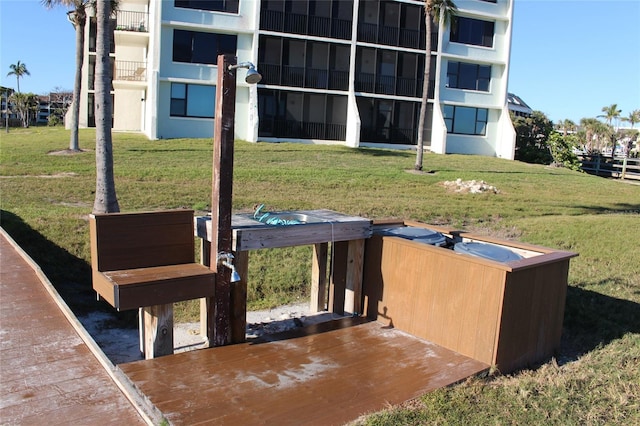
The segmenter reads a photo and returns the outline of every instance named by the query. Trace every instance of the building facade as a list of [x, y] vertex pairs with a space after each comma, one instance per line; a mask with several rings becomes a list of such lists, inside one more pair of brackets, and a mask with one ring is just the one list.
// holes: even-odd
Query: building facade
[[[289, 141], [366, 146], [412, 148], [416, 143], [425, 64], [425, 26], [422, 0], [121, 0], [114, 24], [113, 69], [114, 131], [141, 131], [151, 139], [213, 136], [217, 54], [234, 53], [240, 62], [251, 61], [264, 77], [256, 87], [245, 84], [243, 71], [238, 72], [235, 138], [251, 141]], [[454, 25], [433, 25], [429, 101], [424, 138], [426, 147], [435, 153], [461, 153], [513, 158], [515, 135], [507, 109], [507, 93], [513, 0], [458, 0]], [[95, 19], [88, 26], [80, 125], [93, 127], [93, 86], [95, 63]]]

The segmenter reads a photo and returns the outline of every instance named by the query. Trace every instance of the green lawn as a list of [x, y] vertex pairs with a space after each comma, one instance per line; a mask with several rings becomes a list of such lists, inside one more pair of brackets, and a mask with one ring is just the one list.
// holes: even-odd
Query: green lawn
[[[567, 170], [484, 157], [452, 155], [425, 155], [425, 170], [436, 170], [434, 174], [407, 173], [413, 167], [414, 153], [404, 151], [319, 146], [296, 144], [254, 144], [236, 143], [233, 209], [249, 212], [255, 204], [264, 203], [268, 209], [328, 209], [377, 219], [394, 217], [467, 228], [474, 231], [580, 253], [571, 263], [562, 348], [556, 359], [537, 368], [506, 376], [494, 374], [431, 393], [409, 404], [364, 418], [359, 423], [370, 425], [427, 424], [640, 424], [640, 186], [596, 177]], [[92, 210], [95, 184], [94, 131], [81, 131], [81, 147], [89, 151], [75, 155], [49, 155], [68, 146], [69, 133], [62, 128], [32, 128], [0, 133], [0, 184], [3, 226], [41, 266], [76, 312], [108, 308], [93, 301], [90, 281], [88, 215]], [[210, 207], [212, 155], [211, 140], [195, 139], [148, 141], [143, 136], [118, 133], [114, 135], [115, 179], [121, 211], [131, 211], [186, 207], [204, 212]], [[249, 307], [254, 309], [308, 298], [310, 275], [310, 247], [258, 251], [252, 254], [249, 275]], [[498, 188], [499, 194], [462, 194], [446, 191], [443, 181], [480, 179]], [[194, 319], [195, 307], [187, 302], [177, 310], [178, 320]], [[132, 318], [124, 314], [122, 320], [131, 324]]]

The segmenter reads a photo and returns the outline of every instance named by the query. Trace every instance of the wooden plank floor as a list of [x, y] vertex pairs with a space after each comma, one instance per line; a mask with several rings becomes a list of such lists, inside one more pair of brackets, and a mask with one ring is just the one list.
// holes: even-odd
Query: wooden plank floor
[[0, 424], [36, 424], [121, 424], [132, 425], [145, 423], [138, 413], [122, 393], [64, 315], [31, 266], [5, 237], [4, 232], [0, 233]]
[[145, 361], [138, 361], [118, 366], [173, 425], [213, 424], [242, 425], [339, 425], [355, 419], [361, 415], [409, 400], [427, 392], [456, 382], [487, 369], [487, 365], [399, 331], [386, 328], [381, 324], [357, 318], [347, 318], [288, 332], [262, 341], [182, 353]]

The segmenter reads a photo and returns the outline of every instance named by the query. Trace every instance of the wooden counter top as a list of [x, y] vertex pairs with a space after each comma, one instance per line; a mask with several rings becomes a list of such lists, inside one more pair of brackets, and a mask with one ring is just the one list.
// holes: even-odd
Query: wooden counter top
[[[294, 211], [290, 213], [307, 215], [314, 218], [317, 222], [288, 225], [269, 225], [256, 220], [251, 213], [237, 214], [232, 216], [233, 245], [236, 251], [243, 251], [267, 248], [276, 248], [315, 244], [329, 242], [349, 241], [369, 238], [372, 233], [372, 221], [363, 217], [352, 216], [325, 209], [320, 210], [306, 210]], [[211, 242], [211, 216], [196, 217], [196, 236]]]

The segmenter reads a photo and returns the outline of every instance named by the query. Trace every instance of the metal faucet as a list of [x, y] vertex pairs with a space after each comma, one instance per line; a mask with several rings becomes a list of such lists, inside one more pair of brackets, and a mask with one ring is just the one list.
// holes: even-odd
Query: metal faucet
[[241, 280], [241, 278], [237, 271], [235, 266], [233, 263], [234, 255], [229, 252], [219, 252], [217, 258], [218, 266], [223, 266], [228, 268], [232, 271], [231, 278], [231, 283], [237, 282]]

